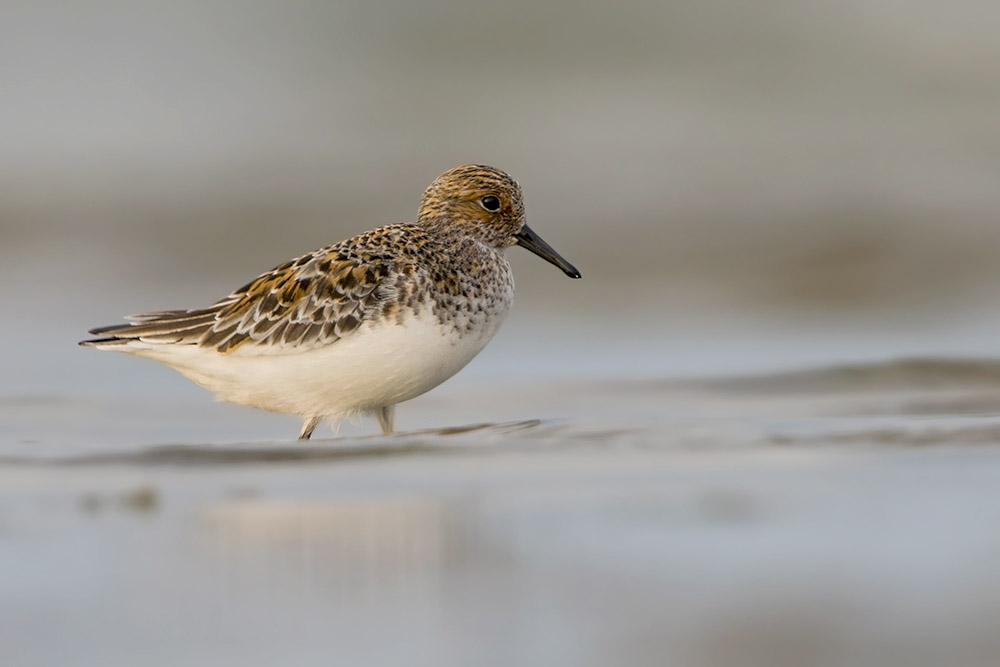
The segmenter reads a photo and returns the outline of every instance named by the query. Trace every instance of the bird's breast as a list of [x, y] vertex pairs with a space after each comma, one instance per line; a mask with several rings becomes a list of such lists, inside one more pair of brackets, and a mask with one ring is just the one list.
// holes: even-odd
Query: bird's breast
[[485, 256], [473, 267], [463, 266], [462, 270], [449, 272], [444, 281], [436, 280], [430, 305], [440, 324], [459, 336], [475, 338], [484, 337], [487, 342], [494, 335], [511, 308], [514, 294], [514, 284], [510, 265], [503, 256], [495, 252]]

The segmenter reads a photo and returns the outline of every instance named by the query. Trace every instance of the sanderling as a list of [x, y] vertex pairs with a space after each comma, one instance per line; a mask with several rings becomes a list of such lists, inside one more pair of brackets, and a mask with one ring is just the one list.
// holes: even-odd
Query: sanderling
[[153, 312], [127, 317], [127, 322], [89, 331], [101, 337], [80, 343], [159, 360], [215, 394], [218, 399], [303, 417], [300, 439], [308, 439], [319, 422], [361, 413], [375, 414], [384, 434], [393, 432], [394, 405], [427, 392], [461, 370], [495, 334], [511, 307], [514, 289], [511, 268], [503, 253], [506, 248], [518, 244], [557, 266], [573, 279], [581, 274], [525, 224], [521, 187], [508, 174], [486, 165], [466, 165], [449, 170], [436, 179], [422, 195], [417, 222], [388, 225], [293, 259], [261, 275], [208, 308]]

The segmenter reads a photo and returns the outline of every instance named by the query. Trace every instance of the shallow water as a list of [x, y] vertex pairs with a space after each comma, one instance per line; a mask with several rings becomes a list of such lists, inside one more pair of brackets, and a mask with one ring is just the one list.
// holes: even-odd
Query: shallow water
[[[218, 435], [296, 426], [294, 421], [207, 402], [201, 394], [142, 410], [138, 398], [109, 405], [81, 401], [5, 400], [0, 462], [0, 637], [8, 664], [394, 664], [724, 664], [992, 664], [1000, 648], [994, 630], [1000, 619], [1000, 530], [1000, 363], [926, 360], [734, 378], [547, 383], [516, 387], [467, 381], [401, 407], [400, 420], [444, 423], [489, 413], [523, 418], [444, 429], [419, 429], [389, 437], [363, 435], [369, 424], [335, 440], [234, 442]], [[45, 432], [38, 413], [61, 414]], [[179, 433], [198, 433], [207, 444], [194, 444]]]

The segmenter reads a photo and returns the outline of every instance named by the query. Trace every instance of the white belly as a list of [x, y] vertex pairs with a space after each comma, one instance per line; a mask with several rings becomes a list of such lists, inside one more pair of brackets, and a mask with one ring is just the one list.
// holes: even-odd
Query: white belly
[[241, 347], [227, 354], [192, 345], [153, 345], [125, 350], [134, 354], [155, 359], [173, 367], [198, 384], [215, 392], [219, 399], [284, 413], [335, 418], [396, 404], [424, 393], [451, 377], [476, 356], [496, 333], [507, 311], [504, 306], [473, 331], [458, 332], [450, 326], [443, 326], [425, 309], [421, 315], [409, 317], [404, 324], [386, 323], [375, 325], [365, 324], [347, 337], [325, 346], [300, 351], [286, 350], [264, 351]]

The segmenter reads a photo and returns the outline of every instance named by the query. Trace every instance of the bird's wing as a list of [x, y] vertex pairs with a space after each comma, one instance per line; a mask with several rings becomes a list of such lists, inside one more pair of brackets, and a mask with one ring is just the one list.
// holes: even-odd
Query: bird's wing
[[316, 347], [333, 343], [354, 330], [367, 320], [391, 315], [396, 304], [397, 286], [415, 273], [415, 266], [390, 261], [388, 257], [354, 252], [344, 244], [337, 244], [300, 257], [263, 274], [210, 307], [204, 309], [153, 312], [127, 317], [128, 323], [93, 329], [90, 333], [104, 337], [84, 344], [109, 346], [137, 341], [149, 344], [193, 344], [227, 353], [239, 348], [244, 352], [261, 353], [278, 352], [289, 347]]

